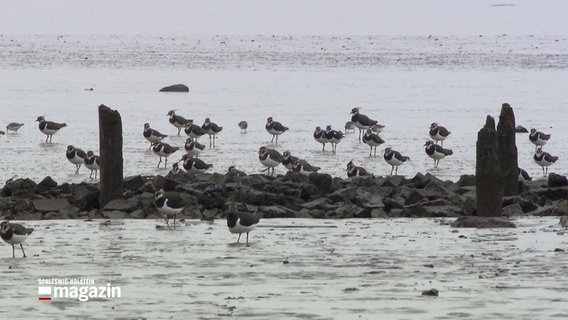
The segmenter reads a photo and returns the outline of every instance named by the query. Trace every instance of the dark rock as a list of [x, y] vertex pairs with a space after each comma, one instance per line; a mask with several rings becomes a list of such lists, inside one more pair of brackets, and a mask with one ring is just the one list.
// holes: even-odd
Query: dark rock
[[554, 215], [563, 216], [568, 216], [568, 200], [560, 200], [554, 207]]
[[328, 194], [333, 191], [332, 186], [332, 179], [331, 175], [327, 174], [319, 173], [313, 173], [309, 175], [309, 182], [313, 185], [315, 186], [319, 193], [320, 194]]
[[174, 84], [176, 85], [172, 85], [164, 87], [159, 90], [159, 92], [189, 92], [189, 87], [183, 84]]
[[37, 199], [32, 201], [32, 205], [35, 210], [41, 212], [57, 212], [66, 209], [70, 208], [71, 206], [67, 199], [63, 198], [59, 198], [55, 199]]
[[117, 199], [113, 200], [108, 203], [103, 207], [103, 211], [120, 211], [128, 213], [132, 212], [138, 208], [139, 208], [139, 203], [135, 198], [131, 198], [129, 199]]
[[27, 179], [17, 179], [12, 182], [9, 187], [12, 196], [18, 198], [30, 198], [36, 191], [35, 189], [37, 184], [33, 181], [29, 179], [25, 178]]
[[428, 201], [428, 196], [427, 198], [428, 193], [426, 190], [422, 189], [413, 189], [409, 196], [406, 199], [404, 204], [408, 206], [409, 205], [418, 204], [416, 203], [424, 202]]
[[451, 224], [451, 227], [458, 228], [516, 228], [516, 225], [510, 221], [506, 219], [497, 217], [485, 217], [469, 216], [459, 217], [459, 218]]
[[138, 175], [134, 176], [126, 177], [123, 182], [123, 186], [125, 189], [135, 191], [139, 189], [146, 183], [146, 179], [144, 178], [140, 175]]
[[129, 214], [126, 212], [121, 211], [117, 210], [111, 210], [109, 211], [104, 211], [102, 212], [103, 218], [108, 219], [126, 219], [130, 218]]
[[404, 205], [403, 203], [392, 198], [384, 198], [383, 202], [384, 204], [384, 208], [386, 212], [389, 212], [394, 209], [404, 209]]
[[417, 189], [418, 188], [424, 188], [430, 181], [430, 177], [425, 175], [421, 173], [417, 173], [411, 180], [411, 181]]
[[563, 187], [568, 186], [568, 179], [566, 176], [555, 174], [557, 173], [550, 173], [548, 177], [548, 181], [547, 183], [548, 187]]
[[461, 175], [460, 178], [457, 183], [459, 187], [474, 186], [475, 186], [476, 182], [476, 176], [474, 175]]
[[388, 175], [382, 184], [382, 186], [387, 187], [398, 187], [404, 184], [405, 182], [405, 180], [403, 176], [389, 176]]
[[520, 125], [516, 125], [518, 126], [515, 126], [515, 132], [518, 133], [528, 133], [529, 131], [524, 127]]
[[472, 198], [466, 197], [463, 203], [464, 213], [467, 216], [472, 216], [476, 214], [476, 204], [474, 199]]
[[568, 226], [568, 216], [564, 216], [560, 218], [559, 224], [563, 227], [567, 228]]
[[503, 215], [506, 216], [519, 216], [523, 214], [524, 213], [522, 209], [520, 204], [518, 202], [514, 202], [516, 203], [513, 203], [504, 207], [503, 210]]
[[427, 296], [437, 296], [439, 295], [439, 291], [438, 290], [433, 288], [434, 289], [430, 289], [428, 290], [422, 291], [422, 295]]
[[57, 186], [57, 182], [53, 180], [50, 176], [46, 176], [41, 182], [37, 184], [37, 192], [43, 193]]
[[262, 216], [264, 219], [273, 218], [291, 218], [296, 217], [296, 212], [285, 207], [281, 206], [263, 206], [259, 208], [259, 211], [262, 212]]

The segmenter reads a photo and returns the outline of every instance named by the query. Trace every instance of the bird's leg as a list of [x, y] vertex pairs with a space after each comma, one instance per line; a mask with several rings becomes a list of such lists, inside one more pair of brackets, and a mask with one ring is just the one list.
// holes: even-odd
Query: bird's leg
[[275, 142], [276, 146], [278, 143], [278, 135], [274, 136], [276, 137]]
[[394, 166], [391, 166], [391, 171], [390, 175], [392, 175], [394, 168]]
[[443, 147], [443, 140], [441, 140], [440, 143], [441, 147]]
[[165, 157], [165, 163], [164, 168], [168, 167], [167, 166], [167, 159], [169, 158]]
[[248, 246], [248, 240], [249, 232], [247, 232], [246, 242], [246, 246]]
[[89, 178], [92, 179], [92, 176], [93, 170], [90, 170], [90, 174]]
[[322, 148], [322, 152], [325, 152], [325, 143], [322, 143], [323, 147]]
[[23, 255], [23, 257], [26, 257], [26, 255], [24, 251], [22, 243], [20, 243], [20, 245]]
[[176, 223], [176, 218], [177, 214], [174, 214], [173, 220], [175, 221], [173, 223], [175, 229]]
[[13, 258], [15, 258], [15, 248], [13, 244], [12, 243], [13, 254]]
[[398, 166], [395, 166], [395, 176], [399, 175], [398, 174], [397, 172], [398, 170]]
[[359, 129], [359, 142], [361, 142], [361, 139], [362, 129]]
[[159, 161], [157, 167], [158, 169], [160, 165], [162, 160], [160, 155], [159, 157]]
[[241, 235], [241, 234], [240, 232], [238, 238], [237, 243], [239, 243]]
[[178, 127], [178, 136], [180, 136], [181, 128], [182, 127]]

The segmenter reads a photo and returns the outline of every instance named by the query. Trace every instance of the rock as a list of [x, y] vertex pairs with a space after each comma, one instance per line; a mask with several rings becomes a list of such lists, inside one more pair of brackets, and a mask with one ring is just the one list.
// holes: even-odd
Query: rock
[[189, 92], [189, 87], [183, 84], [174, 84], [176, 85], [172, 85], [164, 87], [159, 90], [159, 92]]
[[519, 216], [523, 214], [524, 213], [522, 209], [520, 204], [516, 202], [504, 207], [502, 213], [505, 216], [510, 216], [508, 217], [515, 216]]
[[118, 199], [112, 200], [103, 207], [103, 211], [121, 211], [129, 213], [134, 211], [135, 210], [139, 207], [139, 203], [133, 198], [129, 198], [131, 199]]
[[10, 193], [13, 197], [22, 198], [30, 198], [36, 191], [35, 189], [37, 184], [33, 180], [27, 179], [16, 179], [9, 185]]
[[464, 213], [467, 216], [472, 216], [476, 214], [476, 204], [474, 199], [472, 198], [466, 197], [463, 203]]
[[310, 183], [315, 186], [319, 194], [328, 194], [333, 191], [332, 186], [332, 179], [331, 175], [327, 174], [319, 173], [314, 173], [309, 175], [309, 183]]
[[124, 179], [123, 186], [125, 189], [135, 191], [141, 188], [146, 183], [146, 179], [144, 179], [141, 175], [137, 175], [135, 176], [127, 177]]
[[474, 175], [461, 175], [460, 178], [457, 183], [459, 187], [474, 186], [475, 186], [476, 182], [476, 176]]
[[557, 173], [550, 173], [548, 177], [547, 185], [551, 188], [554, 187], [563, 187], [568, 186], [568, 179], [566, 176], [555, 174]]
[[510, 221], [504, 218], [494, 217], [485, 217], [469, 216], [465, 216], [459, 218], [451, 224], [451, 227], [458, 228], [516, 228], [516, 225]]
[[50, 176], [46, 176], [38, 185], [37, 183], [37, 191], [41, 193], [45, 192], [57, 186], [57, 182], [55, 182]]
[[103, 218], [108, 219], [126, 219], [130, 218], [129, 214], [126, 212], [121, 211], [117, 210], [112, 210], [110, 211], [103, 211], [102, 214]]
[[560, 200], [554, 207], [554, 215], [563, 216], [568, 216], [568, 200]]
[[437, 296], [439, 295], [439, 291], [436, 289], [433, 288], [428, 290], [422, 291], [422, 295], [427, 296]]
[[67, 199], [63, 198], [58, 198], [54, 199], [37, 199], [32, 201], [32, 205], [36, 211], [43, 212], [56, 212], [64, 210], [70, 208], [71, 206]]
[[563, 227], [567, 228], [568, 226], [568, 216], [564, 216], [560, 218], [559, 224]]
[[296, 217], [296, 212], [285, 207], [281, 206], [263, 206], [258, 209], [262, 213], [262, 217], [266, 219], [267, 218], [291, 218]]
[[529, 132], [524, 126], [518, 125], [516, 126], [515, 127], [515, 132], [518, 133], [527, 133]]

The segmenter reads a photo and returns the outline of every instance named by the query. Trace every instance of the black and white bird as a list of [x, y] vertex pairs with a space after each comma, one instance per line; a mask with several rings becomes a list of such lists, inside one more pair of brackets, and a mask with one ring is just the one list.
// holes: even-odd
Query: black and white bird
[[332, 148], [332, 152], [336, 152], [336, 148], [338, 143], [342, 140], [344, 136], [343, 132], [339, 131], [333, 130], [331, 125], [326, 125], [326, 130], [324, 134], [324, 138], [331, 144]]
[[172, 168], [168, 173], [169, 175], [173, 175], [186, 172], [181, 168], [180, 169], [178, 162], [176, 162], [172, 164]]
[[309, 163], [305, 160], [301, 159], [297, 159], [294, 163], [291, 170], [295, 172], [298, 172], [304, 175], [309, 175], [312, 173], [319, 171], [322, 168], [315, 166], [314, 166]]
[[92, 178], [93, 172], [95, 175], [94, 179], [98, 178], [97, 177], [97, 174], [100, 168], [100, 157], [94, 154], [94, 152], [89, 150], [88, 152], [87, 150], [86, 156], [84, 159], [84, 163], [86, 168], [87, 168], [91, 171], [89, 176], [92, 180], [93, 176]]
[[208, 133], [203, 128], [197, 125], [193, 124], [193, 121], [190, 121], [190, 122], [186, 124], [184, 131], [185, 132], [187, 136], [194, 138], [195, 140]]
[[191, 137], [187, 137], [184, 147], [187, 154], [188, 153], [197, 158], [201, 152], [205, 149], [205, 145], [202, 144], [195, 140]]
[[352, 115], [351, 120], [355, 126], [359, 129], [359, 141], [361, 141], [361, 139], [363, 132], [370, 128], [373, 124], [378, 124], [378, 121], [370, 119], [369, 117], [360, 113], [360, 108], [358, 107], [354, 107], [356, 108], [352, 108], [351, 113]]
[[384, 130], [385, 126], [377, 123], [377, 124], [372, 125], [370, 128], [372, 132], [377, 133], [377, 134], [382, 132]]
[[155, 154], [159, 156], [159, 161], [157, 165], [158, 169], [162, 161], [162, 156], [163, 158], [164, 156], [165, 160], [164, 168], [167, 167], [167, 161], [168, 157], [180, 149], [176, 145], [175, 147], [163, 142], [157, 142], [152, 145], [152, 150]]
[[346, 172], [347, 170], [347, 175], [350, 179], [350, 177], [367, 176], [374, 176], [365, 169], [363, 167], [357, 166], [354, 163], [352, 159], [347, 165]]
[[544, 146], [548, 141], [551, 137], [551, 136], [552, 135], [543, 133], [534, 128], [531, 128], [529, 135], [529, 139], [535, 146], [535, 151], [540, 146]]
[[153, 144], [157, 142], [159, 142], [166, 137], [168, 136], [164, 134], [163, 134], [158, 131], [151, 128], [149, 123], [144, 123], [144, 128], [143, 135], [146, 140], [150, 142], [150, 146], [148, 150], [150, 150], [151, 149]]
[[192, 121], [181, 116], [175, 114], [175, 110], [171, 110], [167, 112], [167, 116], [169, 117], [169, 121], [172, 125], [178, 129], [178, 136], [180, 135], [181, 129], [186, 127], [186, 124]]
[[440, 143], [442, 147], [443, 145], [443, 141], [449, 136], [451, 132], [446, 129], [445, 127], [437, 125], [439, 124], [437, 123], [432, 123], [429, 129], [429, 134], [430, 138], [434, 140], [436, 145], [437, 144], [439, 140]]
[[377, 147], [385, 142], [378, 134], [373, 132], [372, 129], [368, 128], [363, 136], [363, 142], [368, 145], [370, 146], [370, 151], [369, 156], [372, 156], [373, 149], [374, 151], [374, 156], [376, 156], [376, 149]]
[[531, 181], [532, 179], [532, 178], [528, 173], [527, 171], [519, 167], [518, 170], [518, 180], [519, 182], [526, 181]]
[[277, 150], [269, 148], [264, 146], [260, 148], [258, 153], [259, 155], [259, 161], [268, 169], [265, 169], [269, 175], [274, 175], [274, 168], [279, 165], [282, 161], [282, 156]]
[[322, 127], [317, 126], [313, 134], [314, 139], [318, 142], [322, 144], [322, 151], [325, 151], [325, 144], [329, 142], [325, 137], [325, 135], [324, 137], [325, 131], [320, 128]]
[[266, 122], [265, 128], [268, 133], [272, 135], [272, 138], [271, 143], [275, 143], [277, 146], [278, 136], [282, 134], [290, 128], [283, 126], [280, 122], [274, 121], [272, 117], [268, 117], [267, 120], [267, 124]]
[[6, 127], [6, 132], [9, 133], [10, 133], [10, 131], [14, 133], [18, 133], [16, 132], [24, 125], [23, 123], [11, 122]]
[[223, 126], [219, 126], [215, 123], [210, 121], [210, 118], [206, 117], [204, 122], [202, 126], [202, 128], [206, 131], [209, 136], [210, 144], [210, 148], [215, 147], [215, 145], [216, 135], [223, 130]]
[[438, 168], [439, 162], [443, 157], [449, 156], [453, 154], [453, 151], [449, 149], [445, 149], [442, 147], [436, 144], [432, 140], [428, 140], [424, 145], [426, 154], [433, 159], [434, 159], [434, 168]]
[[395, 171], [395, 175], [397, 175], [398, 167], [402, 164], [411, 159], [407, 156], [403, 156], [401, 153], [390, 148], [385, 148], [383, 157], [386, 162], [390, 165], [391, 165], [391, 171], [390, 175], [394, 174], [393, 173], [393, 169]]
[[235, 204], [228, 204], [228, 210], [226, 213], [227, 220], [227, 224], [229, 231], [233, 234], [238, 233], [239, 235], [236, 243], [239, 243], [240, 239], [242, 233], [246, 233], [246, 245], [248, 245], [248, 238], [249, 234], [256, 226], [259, 222], [260, 218], [256, 215], [246, 212], [238, 212]]
[[544, 175], [545, 177], [548, 172], [548, 167], [556, 162], [559, 158], [558, 156], [553, 156], [550, 154], [546, 152], [542, 151], [542, 146], [538, 146], [533, 158], [536, 164], [537, 164], [542, 167], [543, 173], [543, 177]]
[[292, 170], [294, 162], [298, 160], [299, 160], [298, 157], [293, 156], [289, 150], [283, 151], [281, 163], [286, 169], [291, 170]]
[[242, 171], [237, 169], [235, 165], [230, 165], [226, 174], [230, 176], [234, 176], [241, 177], [248, 175], [246, 173]]
[[24, 258], [26, 255], [22, 244], [27, 238], [34, 230], [33, 228], [27, 228], [20, 224], [12, 223], [8, 221], [2, 221], [0, 224], [0, 236], [4, 242], [8, 243], [12, 246], [13, 258], [15, 258], [15, 245], [19, 244]]
[[76, 166], [76, 170], [75, 174], [78, 174], [80, 168], [83, 163], [84, 165], [84, 160], [86, 156], [86, 153], [82, 150], [78, 148], [76, 148], [72, 145], [68, 145], [67, 148], [66, 153], [66, 157], [70, 162]]
[[66, 123], [59, 123], [48, 121], [45, 120], [44, 116], [38, 116], [36, 120], [39, 124], [39, 129], [42, 133], [46, 135], [46, 143], [51, 143], [52, 138], [53, 134], [57, 133], [60, 129], [67, 126]]
[[176, 227], [176, 221], [177, 215], [184, 211], [184, 203], [176, 193], [170, 192], [165, 192], [162, 188], [161, 190], [156, 191], [154, 197], [154, 203], [159, 212], [165, 215], [165, 221], [166, 225], [169, 225], [169, 219], [173, 218], [173, 226]]
[[247, 132], [248, 125], [247, 121], [240, 121], [238, 124], [239, 129], [240, 127], [241, 133], [242, 133], [246, 134]]
[[213, 167], [213, 165], [211, 164], [206, 163], [202, 160], [197, 158], [195, 158], [190, 154], [184, 154], [180, 160], [181, 161], [183, 162], [183, 168], [188, 172], [196, 171], [200, 172], [204, 172], [209, 169]]

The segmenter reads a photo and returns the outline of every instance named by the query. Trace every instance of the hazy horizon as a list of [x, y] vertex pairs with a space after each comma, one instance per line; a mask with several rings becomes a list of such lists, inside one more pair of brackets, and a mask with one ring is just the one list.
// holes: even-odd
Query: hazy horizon
[[428, 35], [484, 35], [499, 34], [522, 35], [568, 35], [568, 26], [565, 22], [565, 14], [568, 10], [568, 1], [556, 0], [546, 1], [526, 0], [464, 1], [442, 0], [429, 1], [413, 0], [402, 1], [372, 0], [351, 1], [327, 0], [302, 1], [224, 0], [201, 1], [165, 0], [114, 1], [58, 0], [49, 1], [31, 0], [27, 1], [0, 1], [0, 29], [2, 35], [40, 34], [145, 35], [226, 34], [248, 35], [252, 34], [279, 35]]

